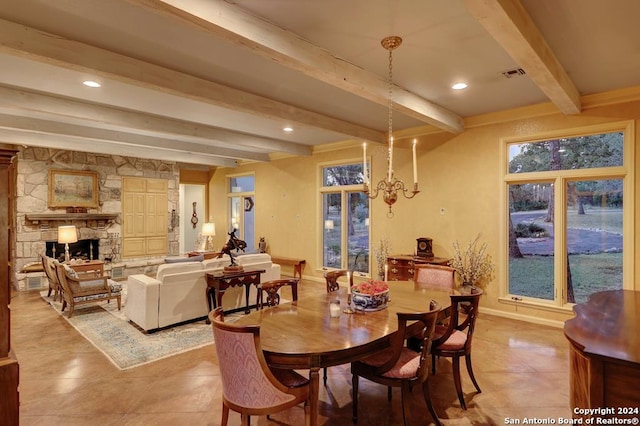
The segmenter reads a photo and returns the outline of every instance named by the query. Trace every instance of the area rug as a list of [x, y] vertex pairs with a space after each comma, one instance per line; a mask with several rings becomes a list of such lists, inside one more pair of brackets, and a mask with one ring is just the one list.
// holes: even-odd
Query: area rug
[[145, 364], [208, 345], [213, 344], [213, 335], [211, 325], [207, 325], [204, 320], [160, 330], [156, 332], [147, 334], [128, 321], [124, 314], [125, 294], [122, 310], [118, 312], [116, 300], [109, 303], [104, 302], [76, 307], [72, 318], [68, 318], [68, 308], [61, 313], [61, 301], [53, 301], [53, 297], [47, 297], [45, 290], [41, 296], [66, 320], [83, 336], [99, 350], [117, 367], [122, 370], [138, 367]]

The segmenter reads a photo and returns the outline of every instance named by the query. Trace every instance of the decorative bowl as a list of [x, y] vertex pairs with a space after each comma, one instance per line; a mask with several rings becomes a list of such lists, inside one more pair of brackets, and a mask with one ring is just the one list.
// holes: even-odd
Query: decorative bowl
[[389, 298], [389, 291], [388, 284], [383, 281], [373, 281], [373, 280], [354, 285], [352, 288], [352, 302], [356, 310], [363, 311], [376, 311], [384, 309], [388, 306]]
[[352, 293], [352, 303], [354, 304], [355, 310], [372, 311], [376, 311], [381, 310], [387, 308], [389, 300], [389, 290], [372, 295], [368, 294], [358, 293], [356, 292]]

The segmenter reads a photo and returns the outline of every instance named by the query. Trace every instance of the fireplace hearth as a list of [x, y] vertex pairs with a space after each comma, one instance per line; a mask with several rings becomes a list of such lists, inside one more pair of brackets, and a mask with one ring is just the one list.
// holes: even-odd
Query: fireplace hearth
[[[75, 243], [69, 243], [69, 253], [71, 259], [90, 260], [99, 260], [99, 239], [84, 239], [78, 241]], [[65, 255], [65, 245], [57, 242], [58, 241], [46, 241], [46, 256], [54, 258], [60, 261], [64, 261]]]

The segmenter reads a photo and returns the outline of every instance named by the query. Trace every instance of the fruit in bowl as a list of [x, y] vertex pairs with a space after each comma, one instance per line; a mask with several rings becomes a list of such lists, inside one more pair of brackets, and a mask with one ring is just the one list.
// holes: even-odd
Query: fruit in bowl
[[373, 311], [384, 309], [388, 306], [389, 298], [389, 288], [387, 283], [383, 281], [370, 280], [355, 285], [351, 287], [352, 295], [352, 302], [356, 310]]

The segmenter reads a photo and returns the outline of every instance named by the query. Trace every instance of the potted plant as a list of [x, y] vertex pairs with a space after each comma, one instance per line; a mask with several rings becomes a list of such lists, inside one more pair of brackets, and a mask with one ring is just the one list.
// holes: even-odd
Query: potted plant
[[490, 256], [486, 253], [487, 245], [486, 243], [479, 244], [480, 234], [474, 240], [469, 242], [465, 250], [461, 249], [459, 243], [456, 241], [452, 244], [454, 252], [453, 258], [448, 264], [457, 271], [458, 279], [463, 286], [478, 287], [483, 287], [486, 279], [490, 279], [494, 270], [494, 265]]

